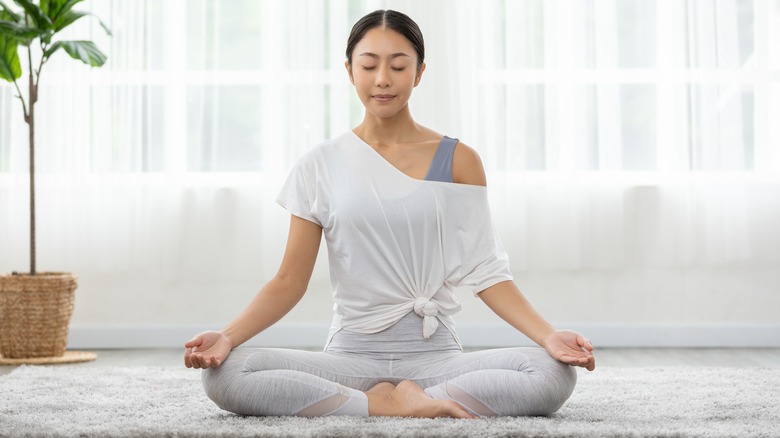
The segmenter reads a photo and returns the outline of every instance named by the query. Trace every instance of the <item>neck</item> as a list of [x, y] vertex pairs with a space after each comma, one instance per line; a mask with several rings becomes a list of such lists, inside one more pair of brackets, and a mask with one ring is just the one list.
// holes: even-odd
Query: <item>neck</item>
[[392, 117], [388, 118], [381, 118], [366, 111], [362, 123], [352, 130], [365, 141], [370, 144], [389, 145], [394, 145], [409, 142], [416, 137], [416, 135], [420, 129], [416, 122], [412, 118], [407, 104], [404, 108]]

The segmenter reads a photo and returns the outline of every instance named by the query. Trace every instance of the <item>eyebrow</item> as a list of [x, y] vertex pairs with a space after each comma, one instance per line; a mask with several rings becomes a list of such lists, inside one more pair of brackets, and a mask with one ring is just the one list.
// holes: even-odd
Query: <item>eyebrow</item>
[[[380, 58], [380, 56], [374, 53], [370, 52], [365, 52], [358, 55], [361, 56], [369, 56], [373, 58], [378, 59]], [[404, 56], [409, 57], [409, 55], [405, 53], [401, 52], [397, 53], [395, 53], [390, 55], [391, 58], [394, 59], [398, 57]]]

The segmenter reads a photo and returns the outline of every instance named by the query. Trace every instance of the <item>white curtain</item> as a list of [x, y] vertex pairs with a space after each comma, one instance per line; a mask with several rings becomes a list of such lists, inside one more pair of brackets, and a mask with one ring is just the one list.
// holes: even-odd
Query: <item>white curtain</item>
[[764, 236], [777, 234], [769, 230], [751, 229], [752, 218], [762, 210], [749, 201], [757, 185], [778, 185], [780, 140], [768, 126], [777, 105], [767, 89], [777, 85], [777, 69], [768, 67], [767, 56], [778, 45], [766, 36], [778, 13], [778, 2], [729, 1], [555, 0], [551, 1], [494, 2], [486, 9], [481, 2], [463, 2], [447, 11], [448, 21], [460, 24], [451, 45], [458, 56], [448, 58], [449, 95], [464, 99], [450, 125], [462, 138], [471, 139], [480, 150], [494, 183], [503, 189], [493, 205], [511, 236], [518, 269], [564, 271], [732, 266], [736, 263], [777, 262], [777, 256], [756, 243]]
[[[772, 0], [495, 0], [357, 1], [335, 0], [94, 0], [78, 4], [104, 19], [114, 32], [108, 38], [94, 20], [75, 25], [68, 38], [90, 38], [109, 55], [107, 65], [92, 70], [60, 53], [44, 69], [38, 110], [39, 228], [39, 269], [66, 269], [79, 272], [90, 297], [80, 309], [82, 321], [137, 322], [139, 314], [125, 311], [134, 299], [157, 303], [142, 319], [215, 318], [211, 312], [224, 306], [226, 315], [275, 272], [284, 248], [288, 215], [272, 202], [289, 168], [305, 150], [360, 123], [363, 109], [344, 73], [344, 49], [351, 24], [373, 9], [392, 8], [408, 13], [424, 30], [428, 69], [411, 102], [412, 114], [422, 123], [477, 148], [487, 169], [493, 214], [519, 280], [527, 273], [606, 272], [659, 269], [680, 274], [693, 267], [780, 266], [780, 234], [768, 218], [779, 217], [780, 130], [774, 120], [780, 120], [780, 2]], [[0, 84], [0, 271], [27, 270], [26, 131], [12, 85]], [[186, 316], [175, 311], [183, 296], [207, 296], [217, 289], [224, 295], [207, 309], [193, 305]], [[328, 280], [325, 260], [319, 261], [312, 284], [326, 289]]]

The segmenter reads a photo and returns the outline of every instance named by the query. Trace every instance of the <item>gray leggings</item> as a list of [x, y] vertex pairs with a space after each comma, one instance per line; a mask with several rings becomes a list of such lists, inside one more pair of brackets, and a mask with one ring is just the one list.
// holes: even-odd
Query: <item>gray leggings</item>
[[222, 409], [244, 415], [276, 416], [285, 415], [317, 416], [334, 415], [368, 415], [368, 401], [364, 391], [381, 382], [399, 383], [403, 380], [412, 380], [434, 399], [454, 400], [475, 416], [507, 416], [546, 415], [559, 409], [571, 394], [576, 382], [576, 370], [556, 360], [540, 347], [505, 348], [463, 353], [454, 337], [442, 323], [428, 340], [422, 337], [422, 318], [411, 312], [393, 326], [375, 334], [362, 334], [340, 329], [322, 352], [272, 348], [239, 348], [234, 350], [220, 368], [203, 370], [202, 379], [206, 394]]

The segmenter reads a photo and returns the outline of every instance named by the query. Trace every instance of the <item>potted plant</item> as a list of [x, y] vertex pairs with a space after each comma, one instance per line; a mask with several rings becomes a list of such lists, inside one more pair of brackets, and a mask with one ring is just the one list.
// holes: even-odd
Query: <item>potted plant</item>
[[[35, 164], [35, 106], [39, 96], [39, 83], [44, 65], [58, 52], [63, 51], [73, 58], [94, 67], [103, 66], [107, 57], [90, 41], [79, 41], [55, 40], [60, 32], [83, 17], [92, 14], [73, 10], [74, 6], [83, 0], [12, 0], [17, 5], [15, 9], [10, 7], [7, 0], [0, 0], [0, 77], [14, 84], [23, 109], [24, 119], [29, 128], [30, 236], [30, 272], [0, 275], [0, 354], [5, 358], [27, 358], [60, 357], [65, 354], [69, 324], [72, 313], [77, 277], [73, 273], [53, 272], [36, 272]], [[22, 75], [22, 63], [27, 65], [28, 83], [26, 98], [17, 81]], [[18, 46], [23, 46], [27, 49], [25, 62], [20, 61]], [[112, 34], [101, 20], [101, 25], [110, 36]]]

